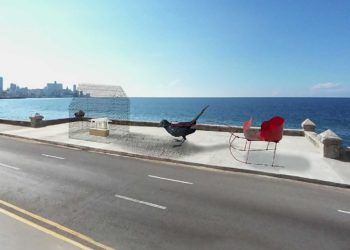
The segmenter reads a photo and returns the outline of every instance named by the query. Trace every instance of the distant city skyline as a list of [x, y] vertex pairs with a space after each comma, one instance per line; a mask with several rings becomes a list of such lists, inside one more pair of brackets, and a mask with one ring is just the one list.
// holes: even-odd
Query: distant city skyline
[[[35, 84], [28, 83], [28, 81], [20, 82], [10, 81], [0, 74], [0, 85], [2, 84], [3, 89], [2, 90], [4, 91], [12, 86], [11, 85], [11, 84], [15, 84], [21, 87], [26, 87], [31, 89], [44, 88], [46, 87], [48, 83], [54, 83], [54, 82], [58, 83], [58, 81], [52, 79], [46, 82], [35, 83]], [[78, 83], [74, 83], [70, 82], [71, 83], [61, 83], [62, 85], [71, 89], [73, 89], [77, 84]], [[1, 87], [0, 90], [1, 92]]]
[[71, 87], [73, 83], [90, 82], [88, 83], [121, 85], [129, 96], [200, 97], [273, 96], [300, 97], [309, 96], [350, 97], [350, 17], [349, 13], [350, 1], [340, 0], [281, 1], [273, 0], [260, 1], [232, 0], [206, 1], [163, 1], [149, 0], [127, 1], [73, 1], [63, 0], [43, 1], [1, 0], [0, 33], [0, 74], [4, 79], [3, 89], [8, 88], [11, 82], [31, 88], [42, 88], [54, 79]]
[[1, 92], [3, 91], [3, 79], [0, 75], [0, 94], [1, 96]]
[[3, 79], [4, 78], [0, 77], [0, 99], [7, 98], [31, 98], [54, 97], [72, 97], [83, 96], [77, 89], [76, 84], [73, 84], [72, 89], [67, 86], [64, 88], [63, 84], [56, 81], [49, 83], [47, 83], [45, 87], [41, 88], [33, 88], [19, 84], [14, 83], [10, 83], [8, 88], [3, 88]]

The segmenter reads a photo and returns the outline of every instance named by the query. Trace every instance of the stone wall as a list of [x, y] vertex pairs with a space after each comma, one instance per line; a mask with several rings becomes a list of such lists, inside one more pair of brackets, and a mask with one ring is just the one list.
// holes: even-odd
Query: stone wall
[[[20, 121], [0, 119], [0, 123], [24, 126], [41, 127], [60, 124], [64, 123], [73, 122], [77, 120], [74, 118], [61, 118], [63, 119], [42, 120], [34, 125], [29, 121]], [[242, 133], [243, 131], [242, 126], [229, 126], [219, 125], [199, 124], [201, 125], [196, 125], [196, 129], [201, 130], [207, 131], [226, 132], [231, 132]], [[111, 124], [121, 125], [136, 126], [159, 127], [159, 122], [140, 121], [122, 120], [112, 120]], [[304, 136], [304, 129], [284, 129], [284, 135], [293, 136]], [[82, 121], [89, 121], [91, 118], [84, 117]], [[257, 131], [260, 128], [256, 127], [250, 128]]]
[[[243, 130], [242, 126], [231, 126], [217, 125], [201, 124], [194, 127], [198, 130], [210, 131], [223, 132], [232, 132], [241, 133], [244, 131]], [[112, 124], [122, 125], [137, 126], [159, 127], [159, 122], [136, 121], [135, 121], [134, 121], [112, 120]], [[284, 129], [284, 135], [295, 136], [304, 136], [304, 130], [300, 129]], [[256, 131], [260, 128], [256, 127], [252, 127], [251, 129]]]
[[328, 129], [323, 132], [318, 134], [315, 132], [316, 128], [316, 124], [309, 119], [307, 119], [300, 125], [304, 129], [305, 137], [307, 138], [318, 148], [325, 158], [338, 159], [346, 161], [350, 161], [350, 149], [343, 146], [343, 140], [336, 134], [332, 130]]
[[12, 125], [23, 126], [30, 127], [31, 126], [31, 122], [29, 121], [24, 121], [14, 120], [0, 119], [0, 124], [7, 124]]
[[345, 161], [350, 162], [350, 147], [344, 147], [342, 151], [341, 150], [341, 155], [340, 159], [344, 160]]
[[60, 124], [65, 123], [67, 123], [72, 122], [77, 120], [74, 118], [63, 118], [61, 119], [46, 120], [42, 120], [41, 122], [41, 126], [47, 126]]

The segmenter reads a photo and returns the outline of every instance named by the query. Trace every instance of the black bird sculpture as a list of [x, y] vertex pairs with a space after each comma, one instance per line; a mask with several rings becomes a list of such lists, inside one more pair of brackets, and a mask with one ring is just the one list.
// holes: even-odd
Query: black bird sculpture
[[171, 123], [167, 120], [163, 120], [160, 122], [160, 126], [165, 128], [166, 131], [171, 135], [175, 137], [181, 137], [184, 139], [182, 140], [176, 140], [182, 142], [178, 145], [174, 145], [176, 146], [180, 146], [185, 142], [186, 138], [186, 136], [195, 132], [196, 130], [194, 126], [199, 118], [209, 106], [206, 106], [194, 119], [189, 122], [185, 122]]

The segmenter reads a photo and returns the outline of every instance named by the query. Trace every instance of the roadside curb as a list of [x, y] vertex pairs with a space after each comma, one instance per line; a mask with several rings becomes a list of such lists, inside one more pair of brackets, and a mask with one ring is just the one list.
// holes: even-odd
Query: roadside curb
[[179, 164], [190, 166], [200, 167], [225, 171], [230, 172], [244, 173], [249, 174], [265, 176], [297, 181], [315, 184], [317, 184], [335, 187], [350, 189], [350, 184], [339, 183], [321, 180], [289, 175], [283, 174], [263, 172], [263, 171], [235, 168], [214, 165], [198, 163], [184, 161], [171, 159], [152, 156], [148, 156], [144, 155], [112, 150], [95, 148], [93, 147], [79, 145], [68, 143], [59, 142], [28, 137], [9, 134], [0, 132], [0, 136], [8, 137], [38, 142], [41, 143], [77, 149], [84, 151], [94, 152], [106, 154], [113, 154], [126, 157], [138, 158], [139, 159], [170, 163]]

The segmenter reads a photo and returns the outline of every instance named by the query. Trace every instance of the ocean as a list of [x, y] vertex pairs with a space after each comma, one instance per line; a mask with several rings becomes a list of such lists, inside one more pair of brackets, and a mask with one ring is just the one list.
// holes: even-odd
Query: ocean
[[[240, 125], [246, 120], [253, 116], [253, 125], [258, 126], [264, 121], [276, 115], [284, 117], [286, 121], [284, 126], [290, 128], [299, 128], [302, 121], [309, 118], [317, 124], [317, 132], [321, 132], [329, 128], [342, 137], [346, 145], [350, 146], [350, 98], [138, 98], [129, 98], [130, 102], [130, 111], [129, 116], [131, 120], [158, 121], [165, 119], [172, 121], [182, 121], [191, 120], [204, 106], [209, 105], [208, 109], [199, 120], [199, 123]], [[0, 99], [0, 118], [20, 120], [28, 120], [30, 115], [37, 112], [43, 115], [46, 119], [63, 118], [69, 116], [69, 105], [71, 102], [71, 98], [44, 98], [40, 99]], [[100, 115], [108, 117], [108, 113]]]

